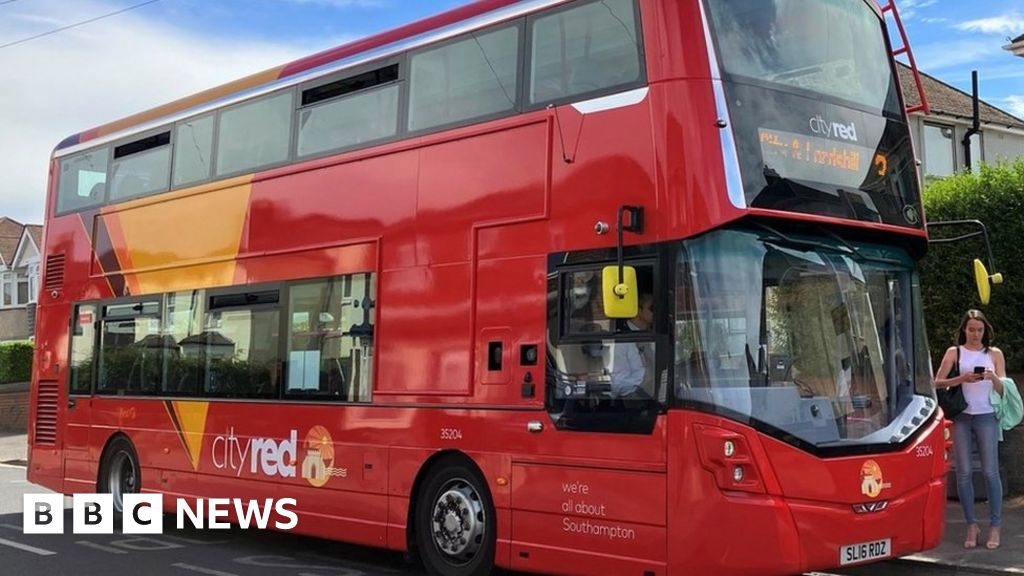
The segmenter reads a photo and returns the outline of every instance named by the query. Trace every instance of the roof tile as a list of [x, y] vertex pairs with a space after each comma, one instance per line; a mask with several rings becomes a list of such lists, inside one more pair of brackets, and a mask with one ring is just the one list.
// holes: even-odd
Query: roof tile
[[15, 256], [19, 243], [20, 238], [12, 237], [0, 237], [0, 255], [3, 259], [4, 264], [9, 266]]
[[[927, 96], [932, 113], [939, 113], [969, 120], [973, 118], [973, 104], [971, 95], [947, 84], [925, 73], [921, 73], [922, 84]], [[980, 117], [982, 122], [1013, 128], [1024, 129], [1024, 121], [1002, 110], [982, 101], [980, 107]], [[899, 62], [899, 75], [902, 89], [907, 106], [912, 106], [920, 103], [920, 98], [912, 72], [909, 67]]]
[[28, 231], [40, 252], [42, 251], [43, 231], [43, 225], [27, 225], [26, 227]]
[[24, 225], [8, 217], [0, 217], [0, 237], [20, 237], [23, 231]]

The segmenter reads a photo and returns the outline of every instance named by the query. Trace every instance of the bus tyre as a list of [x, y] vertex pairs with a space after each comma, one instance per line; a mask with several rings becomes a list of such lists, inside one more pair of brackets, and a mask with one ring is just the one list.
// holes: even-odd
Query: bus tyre
[[122, 435], [111, 441], [104, 455], [100, 468], [98, 484], [98, 493], [112, 493], [115, 516], [120, 517], [123, 511], [123, 495], [131, 493], [139, 493], [141, 486], [141, 475], [136, 452], [131, 442]]
[[427, 572], [435, 576], [473, 576], [490, 574], [494, 565], [496, 538], [496, 521], [493, 503], [484, 479], [474, 466], [463, 458], [447, 457], [439, 462], [431, 472], [420, 493], [415, 512], [415, 535], [417, 548]]

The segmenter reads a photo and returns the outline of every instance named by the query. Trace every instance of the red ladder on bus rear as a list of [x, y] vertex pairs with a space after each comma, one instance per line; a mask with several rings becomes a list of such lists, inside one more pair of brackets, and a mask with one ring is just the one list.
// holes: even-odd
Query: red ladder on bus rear
[[[930, 107], [923, 86], [920, 72], [918, 68], [912, 51], [896, 4], [896, 0], [887, 0], [885, 4], [880, 7], [884, 18], [887, 12], [891, 12], [894, 21], [903, 47], [892, 50], [891, 54], [895, 58], [904, 54], [907, 55], [908, 63], [911, 69], [918, 93], [920, 102], [912, 106], [908, 106], [906, 110], [907, 115], [921, 110], [926, 115], [930, 113]], [[883, 0], [879, 0], [880, 5]]]

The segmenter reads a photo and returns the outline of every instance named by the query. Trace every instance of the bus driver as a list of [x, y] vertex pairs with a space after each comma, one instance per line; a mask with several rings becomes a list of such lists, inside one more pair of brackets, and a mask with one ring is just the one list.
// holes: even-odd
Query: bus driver
[[[653, 389], [655, 366], [653, 342], [617, 342], [613, 348], [612, 361], [611, 386], [612, 395], [617, 398], [651, 398]], [[652, 294], [644, 293], [639, 296], [637, 316], [627, 321], [628, 330], [636, 332], [648, 332], [653, 328], [653, 311], [654, 299]]]

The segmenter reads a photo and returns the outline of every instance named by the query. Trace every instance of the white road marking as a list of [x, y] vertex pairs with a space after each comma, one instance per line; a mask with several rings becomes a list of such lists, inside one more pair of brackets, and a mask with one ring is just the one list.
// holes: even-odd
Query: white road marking
[[237, 576], [236, 574], [202, 567], [183, 563], [176, 563], [171, 566], [211, 576]]
[[56, 555], [56, 552], [43, 549], [4, 539], [0, 538], [0, 545], [3, 545], [44, 556]]
[[75, 541], [76, 544], [110, 553], [115, 554], [127, 554], [128, 552], [119, 549], [88, 541]]

